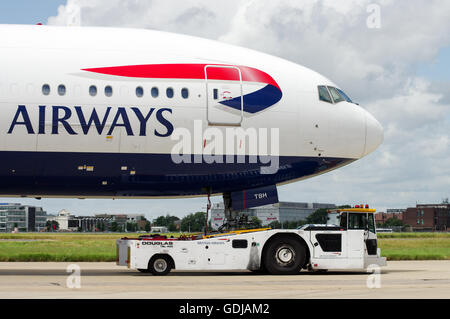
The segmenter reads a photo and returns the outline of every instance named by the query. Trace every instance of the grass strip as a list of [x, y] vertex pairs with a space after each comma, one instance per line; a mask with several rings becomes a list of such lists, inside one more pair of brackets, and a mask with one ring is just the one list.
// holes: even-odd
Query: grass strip
[[[63, 262], [114, 262], [116, 257], [115, 240], [124, 237], [137, 237], [143, 234], [125, 234], [101, 233], [97, 234], [85, 233], [24, 233], [20, 234], [0, 234], [0, 261], [5, 262], [24, 262], [28, 261]], [[450, 234], [444, 233], [387, 233], [379, 235], [378, 245], [381, 249], [381, 254], [391, 260], [450, 260]], [[167, 235], [176, 237], [180, 235], [175, 233]], [[34, 241], [20, 241], [21, 239]], [[3, 241], [1, 239], [9, 239]]]

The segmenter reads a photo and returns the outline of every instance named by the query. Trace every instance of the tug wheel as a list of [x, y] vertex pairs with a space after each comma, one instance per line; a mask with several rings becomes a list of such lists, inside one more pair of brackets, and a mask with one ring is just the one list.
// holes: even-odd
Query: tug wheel
[[158, 276], [162, 276], [166, 275], [171, 271], [172, 267], [171, 260], [166, 256], [162, 255], [158, 255], [151, 258], [149, 262], [148, 271], [152, 273], [153, 275]]
[[287, 237], [282, 237], [270, 243], [269, 244], [264, 262], [265, 267], [270, 274], [277, 275], [287, 275], [298, 274], [303, 264], [305, 263], [306, 255], [305, 249], [303, 245], [295, 239]]

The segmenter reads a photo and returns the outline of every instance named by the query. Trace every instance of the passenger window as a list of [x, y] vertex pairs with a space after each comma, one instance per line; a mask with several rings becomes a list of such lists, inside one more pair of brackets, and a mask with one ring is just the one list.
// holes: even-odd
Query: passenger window
[[113, 94], [113, 90], [111, 86], [106, 86], [105, 89], [105, 94], [107, 97], [111, 97]]
[[136, 96], [140, 98], [143, 97], [144, 93], [144, 91], [142, 87], [137, 87], [136, 90]]
[[159, 94], [159, 91], [157, 87], [153, 87], [151, 90], [151, 94], [153, 98], [157, 98]]
[[318, 86], [319, 98], [322, 102], [323, 101], [330, 103], [334, 103], [333, 102], [331, 98], [327, 88], [325, 87], [327, 86]]
[[48, 84], [44, 84], [42, 87], [42, 91], [43, 95], [47, 95], [46, 96], [50, 94], [50, 86]]
[[63, 96], [66, 94], [66, 87], [63, 85], [59, 85], [58, 88], [58, 95]]
[[167, 88], [166, 93], [167, 97], [169, 98], [173, 98], [174, 94], [174, 92], [172, 88]]
[[92, 96], [96, 96], [97, 94], [97, 87], [93, 85], [89, 87], [89, 94]]
[[181, 91], [181, 94], [184, 99], [187, 99], [189, 96], [189, 92], [187, 88], [183, 88]]
[[346, 100], [339, 94], [339, 93], [336, 88], [332, 87], [328, 87], [329, 90], [331, 94], [334, 101], [334, 103], [338, 103]]

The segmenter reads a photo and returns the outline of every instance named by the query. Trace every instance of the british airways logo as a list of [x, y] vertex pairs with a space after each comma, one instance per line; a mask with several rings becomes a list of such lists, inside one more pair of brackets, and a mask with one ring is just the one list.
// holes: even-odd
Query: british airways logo
[[[54, 106], [48, 107], [44, 105], [39, 106], [38, 125], [34, 126], [32, 122], [26, 105], [19, 105], [9, 128], [8, 134], [12, 134], [17, 127], [24, 127], [28, 134], [58, 134], [63, 130], [71, 135], [75, 135], [82, 134], [87, 135], [92, 129], [99, 134], [113, 135], [115, 129], [123, 126], [128, 136], [147, 136], [147, 134], [153, 134], [159, 137], [169, 137], [173, 132], [174, 128], [169, 119], [172, 113], [172, 109], [168, 108], [151, 108], [147, 109], [143, 112], [137, 107], [127, 108], [123, 107], [113, 108], [108, 106], [101, 116], [94, 107], [90, 112], [83, 109], [80, 105], [72, 108], [65, 106]], [[149, 123], [151, 119], [155, 119], [160, 125], [156, 128], [149, 130]], [[134, 116], [139, 124], [139, 127], [132, 128], [130, 116]], [[51, 121], [51, 127], [47, 130], [46, 123], [47, 116]], [[108, 119], [113, 119], [109, 126]], [[82, 129], [75, 128], [74, 123]]]
[[247, 83], [264, 85], [262, 88], [242, 96], [226, 98], [218, 103], [239, 110], [242, 108], [244, 112], [253, 114], [264, 110], [272, 106], [281, 100], [282, 96], [282, 91], [277, 82], [267, 73], [252, 67], [215, 64], [150, 64], [146, 65], [117, 66], [113, 67], [91, 68], [81, 70], [92, 73], [121, 77], [153, 79], [162, 79], [224, 81], [233, 83]]

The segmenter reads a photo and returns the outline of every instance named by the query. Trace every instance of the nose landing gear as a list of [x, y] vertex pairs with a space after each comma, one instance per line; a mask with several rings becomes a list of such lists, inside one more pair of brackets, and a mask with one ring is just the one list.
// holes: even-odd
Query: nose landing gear
[[247, 229], [252, 229], [258, 226], [253, 222], [248, 220], [248, 215], [242, 214], [238, 211], [233, 209], [232, 204], [232, 200], [231, 193], [223, 193], [224, 208], [225, 220], [223, 225], [219, 227], [219, 232], [238, 230]]

